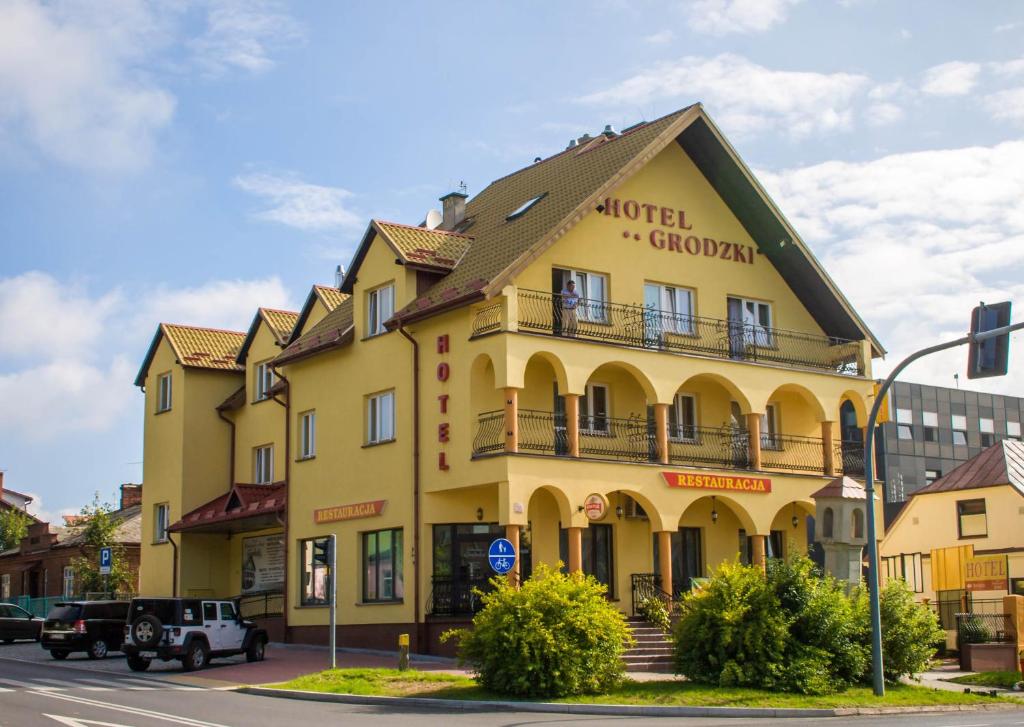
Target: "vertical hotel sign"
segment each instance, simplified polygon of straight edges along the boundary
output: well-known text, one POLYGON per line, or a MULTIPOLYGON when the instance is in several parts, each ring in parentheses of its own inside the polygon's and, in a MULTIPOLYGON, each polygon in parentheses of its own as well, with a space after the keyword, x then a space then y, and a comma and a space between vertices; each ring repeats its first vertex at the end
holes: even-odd
POLYGON ((449 354, 450 340, 448 333, 437 336, 436 351, 443 358, 438 364, 436 370, 437 379, 442 385, 442 392, 438 396, 439 412, 442 418, 438 426, 438 441, 439 445, 438 458, 438 469, 443 472, 450 469, 446 458, 446 446, 450 439, 450 424, 447 420, 449 395, 445 390, 450 376, 450 365, 447 360, 449 354))

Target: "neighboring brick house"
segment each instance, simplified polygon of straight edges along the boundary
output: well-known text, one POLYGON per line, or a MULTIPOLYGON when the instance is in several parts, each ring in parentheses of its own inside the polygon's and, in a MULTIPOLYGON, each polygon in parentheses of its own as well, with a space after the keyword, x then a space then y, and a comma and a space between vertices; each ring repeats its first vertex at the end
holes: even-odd
MULTIPOLYGON (((76 558, 91 554, 84 544, 81 527, 77 524, 71 527, 55 526, 35 519, 19 546, 0 553, 0 602, 22 597, 36 598, 80 595, 72 563, 76 558)), ((137 574, 139 566, 142 484, 126 484, 121 486, 120 508, 111 515, 118 523, 115 540, 124 547, 132 571, 137 574)))

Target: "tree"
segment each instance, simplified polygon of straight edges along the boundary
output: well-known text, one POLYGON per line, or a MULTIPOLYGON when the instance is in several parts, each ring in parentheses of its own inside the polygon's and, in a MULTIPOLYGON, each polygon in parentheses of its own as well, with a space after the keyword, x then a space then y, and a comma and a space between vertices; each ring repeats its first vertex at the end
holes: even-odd
POLYGON ((0 508, 0 551, 7 550, 18 546, 27 533, 30 517, 22 511, 16 508, 0 508))
POLYGON ((81 526, 82 541, 79 547, 83 555, 72 560, 72 566, 76 575, 78 589, 81 593, 98 592, 108 592, 112 593, 130 591, 135 580, 134 574, 129 567, 124 547, 116 541, 117 530, 122 522, 111 515, 116 511, 112 505, 100 501, 99 493, 95 493, 93 502, 81 510, 82 522, 81 526), (111 569, 109 575, 100 575, 99 570, 99 550, 103 547, 112 547, 111 569))

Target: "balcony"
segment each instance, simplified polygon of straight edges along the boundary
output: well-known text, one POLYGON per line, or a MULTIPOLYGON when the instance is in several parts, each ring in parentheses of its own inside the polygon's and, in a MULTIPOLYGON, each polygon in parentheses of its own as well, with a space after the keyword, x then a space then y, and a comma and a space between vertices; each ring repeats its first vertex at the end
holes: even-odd
MULTIPOLYGON (((861 344, 856 341, 778 329, 747 323, 679 314, 649 307, 583 299, 579 300, 574 321, 562 310, 561 295, 542 291, 520 289, 517 293, 517 323, 519 331, 646 349, 811 369, 850 376, 863 376, 865 372, 861 344)), ((473 323, 473 335, 478 336, 502 330, 502 303, 496 303, 478 310, 473 323)))
MULTIPOLYGON (((571 457, 567 417, 561 413, 521 408, 517 414, 517 439, 515 452, 507 451, 505 411, 499 410, 480 413, 473 445, 474 457, 499 454, 530 454, 579 459, 633 463, 660 463, 655 422, 639 415, 623 418, 580 416, 578 427, 578 457, 571 457)), ((767 432, 759 437, 760 470, 770 472, 833 475, 864 476, 863 445, 858 442, 833 442, 831 461, 827 461, 825 439, 767 432)), ((667 464, 678 466, 697 466, 718 469, 755 470, 749 433, 741 428, 681 426, 669 428, 667 464)))

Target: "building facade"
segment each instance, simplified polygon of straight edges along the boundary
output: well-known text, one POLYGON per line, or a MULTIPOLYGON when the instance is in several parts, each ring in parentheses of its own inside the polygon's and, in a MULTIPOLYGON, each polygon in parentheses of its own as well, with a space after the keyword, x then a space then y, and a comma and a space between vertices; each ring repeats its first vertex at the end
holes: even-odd
POLYGON ((610 599, 629 612, 638 593, 684 591, 719 563, 737 557, 753 563, 807 547, 813 532, 814 493, 838 474, 862 474, 864 426, 873 391, 871 362, 883 349, 698 104, 649 123, 573 141, 566 150, 495 181, 472 200, 456 191, 420 227, 372 220, 339 289, 314 288, 298 314, 260 310, 247 333, 161 325, 136 380, 146 394, 142 590, 151 595, 279 594, 283 638, 307 643, 327 640, 328 536, 336 534, 340 644, 391 647, 399 633, 409 633, 416 651, 437 651, 437 634, 471 616, 489 579, 488 546, 498 536, 510 538, 520 553, 512 578, 527 578, 539 562, 591 573, 607 585, 610 599))
POLYGON ((1024 399, 1015 397, 905 382, 895 382, 889 396, 890 408, 889 421, 881 426, 879 436, 884 437, 884 448, 879 449, 879 471, 884 472, 887 522, 891 520, 914 492, 930 484, 995 443, 1007 439, 1020 441, 1022 437, 1021 427, 1024 420, 1024 399))

